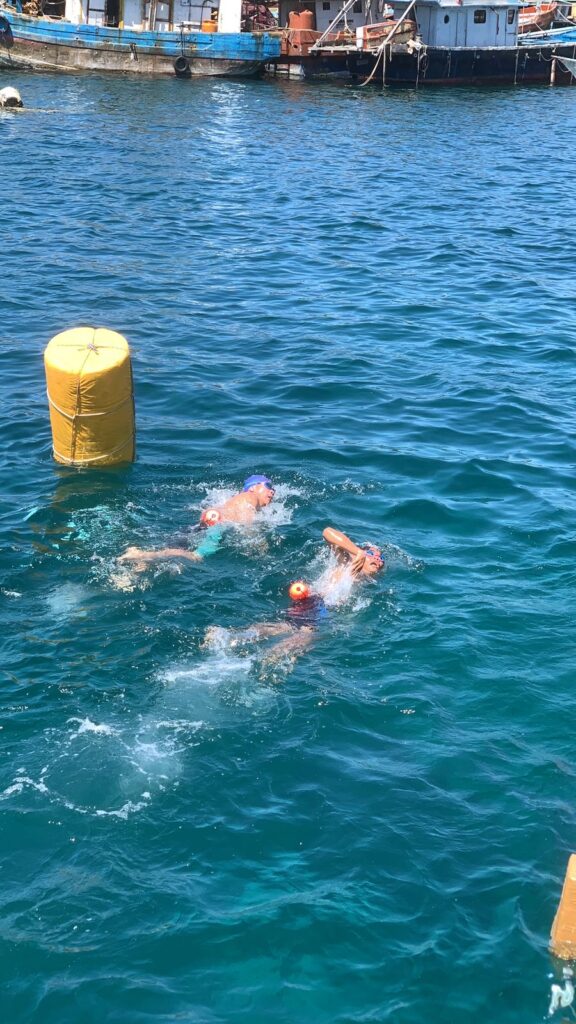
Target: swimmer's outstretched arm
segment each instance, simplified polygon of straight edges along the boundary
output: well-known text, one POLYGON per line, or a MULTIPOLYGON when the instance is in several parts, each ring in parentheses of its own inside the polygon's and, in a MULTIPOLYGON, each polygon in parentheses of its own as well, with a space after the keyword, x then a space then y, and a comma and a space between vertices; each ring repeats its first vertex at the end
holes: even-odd
POLYGON ((339 550, 343 550, 353 557, 365 552, 343 533, 331 527, 327 527, 323 532, 323 536, 327 543, 339 550))
POLYGON ((182 558, 193 561, 203 561, 202 556, 196 552, 181 548, 167 548, 147 551, 136 547, 129 547, 117 560, 120 562, 130 561, 141 562, 150 562, 170 558, 182 558))
POLYGON ((341 558, 344 553, 351 557, 351 567, 353 575, 357 575, 362 572, 366 559, 366 552, 352 541, 351 539, 341 532, 331 527, 327 527, 323 532, 323 537, 331 547, 335 549, 337 555, 341 558))

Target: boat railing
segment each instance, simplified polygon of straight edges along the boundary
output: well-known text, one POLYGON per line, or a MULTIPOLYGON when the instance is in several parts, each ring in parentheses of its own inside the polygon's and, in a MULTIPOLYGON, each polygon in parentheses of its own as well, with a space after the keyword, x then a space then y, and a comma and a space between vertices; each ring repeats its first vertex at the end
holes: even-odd
POLYGON ((340 21, 352 8, 357 0, 346 0, 342 7, 316 42, 310 48, 311 53, 319 49, 328 38, 340 21))
POLYGON ((532 32, 519 35, 518 40, 519 44, 523 45, 532 42, 544 41, 549 38, 553 39, 564 35, 572 29, 576 28, 576 23, 569 23, 559 28, 536 30, 532 32))
POLYGON ((576 23, 574 19, 567 16, 561 9, 561 5, 559 5, 556 12, 556 20, 564 23, 565 25, 575 27, 576 23))
POLYGON ((410 0, 410 2, 400 18, 397 21, 379 47, 375 54, 376 58, 373 69, 368 77, 362 84, 364 86, 368 85, 375 76, 381 58, 383 62, 383 70, 382 77, 383 83, 385 83, 386 71, 385 72, 386 58, 386 47, 391 44, 393 37, 399 29, 400 25, 406 21, 408 15, 416 3, 416 0, 410 0))

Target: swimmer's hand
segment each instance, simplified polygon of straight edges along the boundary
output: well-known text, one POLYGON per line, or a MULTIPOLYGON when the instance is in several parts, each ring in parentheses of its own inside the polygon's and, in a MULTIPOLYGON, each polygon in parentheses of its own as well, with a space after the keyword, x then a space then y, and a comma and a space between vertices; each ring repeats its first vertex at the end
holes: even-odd
POLYGON ((354 577, 362 574, 366 561, 366 552, 361 551, 353 558, 350 566, 352 574, 354 577))

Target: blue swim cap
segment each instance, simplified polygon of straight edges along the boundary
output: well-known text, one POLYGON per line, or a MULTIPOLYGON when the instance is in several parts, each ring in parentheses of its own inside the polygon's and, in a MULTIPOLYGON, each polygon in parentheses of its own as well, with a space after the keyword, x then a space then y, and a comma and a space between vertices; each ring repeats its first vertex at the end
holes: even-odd
POLYGON ((272 488, 272 484, 269 478, 263 475, 253 475, 244 480, 243 491, 247 491, 253 486, 259 484, 265 484, 267 487, 272 488))

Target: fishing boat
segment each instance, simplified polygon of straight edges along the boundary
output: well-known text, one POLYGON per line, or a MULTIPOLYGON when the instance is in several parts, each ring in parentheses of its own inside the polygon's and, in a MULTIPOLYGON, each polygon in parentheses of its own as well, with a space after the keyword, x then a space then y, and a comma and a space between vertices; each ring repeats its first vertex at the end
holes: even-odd
POLYGON ((520 6, 518 14, 518 28, 519 34, 523 34, 535 31, 549 29, 552 25, 558 12, 558 3, 543 3, 535 5, 530 5, 520 6))
POLYGON ((252 20, 243 18, 242 0, 163 0, 31 0, 27 2, 0 0, 0 68, 78 72, 112 72, 137 75, 174 76, 184 79, 199 76, 252 76, 262 72, 266 64, 280 55, 280 39, 269 32, 252 27, 252 20))
POLYGON ((488 4, 475 0, 389 0, 347 0, 337 4, 329 0, 304 0, 280 0, 280 22, 285 25, 281 57, 275 68, 312 79, 333 78, 364 84, 420 86, 454 84, 519 84, 531 82, 550 82, 553 74, 558 83, 571 81, 569 73, 552 59, 556 56, 576 57, 576 39, 544 40, 539 34, 519 34, 519 11, 522 6, 517 0, 492 0, 488 4))

